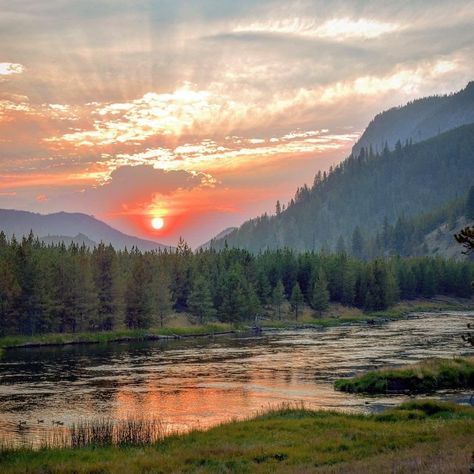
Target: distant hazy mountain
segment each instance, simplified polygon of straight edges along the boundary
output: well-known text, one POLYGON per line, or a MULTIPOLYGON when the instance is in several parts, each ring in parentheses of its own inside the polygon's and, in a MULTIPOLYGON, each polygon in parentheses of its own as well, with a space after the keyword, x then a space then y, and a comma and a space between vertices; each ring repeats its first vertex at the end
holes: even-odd
POLYGON ((72 241, 89 245, 101 242, 112 244, 117 249, 136 247, 143 251, 170 248, 159 243, 139 238, 125 234, 113 228, 107 224, 91 216, 80 213, 70 213, 62 212, 45 215, 23 211, 0 209, 0 227, 10 238, 13 234, 18 238, 28 234, 32 230, 35 235, 42 238, 47 244, 64 240, 66 244, 72 241))
POLYGON ((369 149, 371 146, 374 152, 381 152, 386 144, 392 150, 399 139, 402 144, 410 140, 414 143, 426 140, 448 130, 474 122, 474 82, 470 82, 464 89, 454 94, 442 96, 436 96, 419 99, 400 107, 396 107, 379 114, 372 120, 358 141, 353 148, 353 152, 356 156, 363 147, 369 149))
POLYGON ((72 238, 71 236, 55 235, 40 236, 39 239, 47 244, 52 244, 56 245, 62 243, 68 246, 72 243, 76 244, 80 246, 84 245, 88 247, 92 248, 98 244, 98 243, 90 239, 84 234, 78 234, 72 238))
MULTIPOLYGON (((339 165, 327 176, 316 176, 312 187, 304 186, 297 190, 295 197, 284 211, 272 216, 265 215, 248 221, 222 239, 214 240, 212 248, 222 248, 226 241, 229 246, 244 248, 253 251, 271 248, 317 249, 324 245, 334 249, 340 237, 344 239, 346 246, 350 246, 357 226, 366 240, 374 236, 386 222, 393 226, 399 218, 410 219, 423 213, 430 213, 467 194, 474 181, 474 124, 460 127, 419 143, 396 148, 393 152, 386 150, 379 155, 364 153, 351 156, 339 165)), ((405 235, 408 229, 405 224, 402 230, 405 235)))
POLYGON ((198 247, 198 250, 201 249, 205 250, 210 248, 215 240, 223 239, 229 234, 238 228, 236 227, 230 227, 225 229, 210 240, 198 247))

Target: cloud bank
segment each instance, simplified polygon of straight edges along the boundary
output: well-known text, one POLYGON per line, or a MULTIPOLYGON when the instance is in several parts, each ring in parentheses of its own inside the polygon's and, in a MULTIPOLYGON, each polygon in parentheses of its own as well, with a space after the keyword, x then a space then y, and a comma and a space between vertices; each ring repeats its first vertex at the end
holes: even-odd
POLYGON ((217 0, 158 2, 139 0, 112 1, 26 0, 15 2, 0 0, 0 131, 0 205, 41 211, 78 210, 96 214, 121 229, 173 244, 180 234, 196 245, 229 225, 236 225, 255 214, 272 210, 275 200, 287 201, 297 186, 311 181, 314 173, 342 159, 375 113, 424 95, 448 93, 461 88, 474 77, 474 4, 462 1, 341 1, 217 0), (144 224, 158 211, 169 216, 163 231, 155 232, 144 224))

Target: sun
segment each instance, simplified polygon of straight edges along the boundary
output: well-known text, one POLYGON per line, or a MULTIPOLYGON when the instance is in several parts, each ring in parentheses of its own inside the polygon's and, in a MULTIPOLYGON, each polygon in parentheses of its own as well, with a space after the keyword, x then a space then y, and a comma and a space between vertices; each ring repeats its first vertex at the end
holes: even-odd
POLYGON ((157 216, 152 219, 151 222, 152 227, 157 230, 162 229, 164 226, 164 219, 161 217, 157 216))

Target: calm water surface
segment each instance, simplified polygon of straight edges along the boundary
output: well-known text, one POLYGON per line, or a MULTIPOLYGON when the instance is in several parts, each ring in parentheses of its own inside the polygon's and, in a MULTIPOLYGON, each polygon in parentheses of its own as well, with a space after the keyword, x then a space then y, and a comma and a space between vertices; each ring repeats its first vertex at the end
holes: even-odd
MULTIPOLYGON (((389 404, 399 403, 405 397, 371 398, 335 392, 332 387, 334 380, 380 366, 413 362, 432 356, 446 357, 469 352, 459 336, 474 317, 474 312, 451 312, 442 314, 421 313, 409 319, 396 321, 378 326, 348 326, 321 330, 313 329, 267 332, 260 336, 240 336, 159 342, 110 344, 9 350, 0 361, 0 435, 22 442, 40 439, 51 428, 53 420, 61 420, 66 426, 80 419, 110 417, 118 419, 134 416, 148 416, 161 419, 169 430, 186 430, 196 427, 207 427, 234 418, 243 417, 285 402, 302 402, 308 407, 354 411, 373 411, 389 404), (18 420, 27 420, 27 429, 17 431, 18 420)), ((468 396, 462 393, 439 395, 439 397, 465 400, 468 396)))

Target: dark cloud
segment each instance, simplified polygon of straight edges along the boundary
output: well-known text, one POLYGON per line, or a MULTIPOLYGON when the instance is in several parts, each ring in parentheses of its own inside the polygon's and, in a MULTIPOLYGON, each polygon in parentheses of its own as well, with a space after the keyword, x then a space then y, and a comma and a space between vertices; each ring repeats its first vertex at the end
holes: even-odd
POLYGON ((137 166, 123 166, 115 170, 111 173, 110 180, 104 184, 95 188, 90 189, 83 193, 84 195, 83 199, 89 203, 99 202, 106 208, 110 205, 123 202, 135 204, 150 202, 154 194, 163 195, 169 195, 180 189, 191 189, 200 186, 203 182, 203 176, 199 174, 195 174, 182 170, 175 170, 167 171, 160 169, 156 169, 148 165, 139 165, 137 166))

